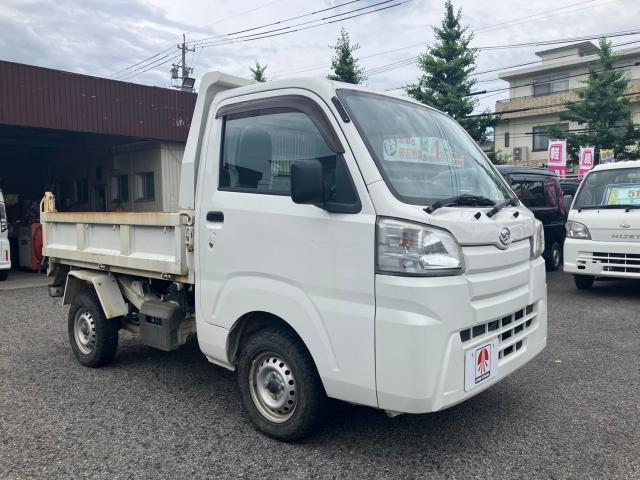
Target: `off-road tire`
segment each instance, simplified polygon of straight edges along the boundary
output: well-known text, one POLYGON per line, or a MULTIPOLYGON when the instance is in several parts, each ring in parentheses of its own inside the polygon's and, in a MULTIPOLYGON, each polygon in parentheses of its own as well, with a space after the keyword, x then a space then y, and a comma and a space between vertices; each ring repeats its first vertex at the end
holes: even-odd
POLYGON ((585 290, 590 289, 593 285, 594 281, 594 277, 593 276, 581 275, 574 275, 574 279, 576 287, 581 290, 585 290))
POLYGON ((294 332, 281 327, 268 327, 253 334, 240 347, 237 377, 243 406, 249 417, 259 431, 275 439, 285 442, 298 441, 308 436, 324 422, 327 416, 328 400, 313 360, 302 342, 294 332), (252 396, 251 389, 252 363, 260 359, 267 352, 271 352, 282 359, 290 369, 295 378, 294 386, 296 398, 295 409, 289 418, 282 423, 275 423, 261 413, 252 396))
POLYGON ((119 319, 106 319, 100 303, 95 292, 96 291, 90 290, 79 295, 74 299, 71 305, 68 316, 68 332, 70 344, 74 354, 77 359, 82 365, 93 368, 102 366, 110 363, 113 359, 117 349, 118 341, 119 319), (75 336, 75 329, 76 317, 84 312, 88 312, 93 320, 95 328, 95 333, 93 345, 88 353, 81 351, 75 336))

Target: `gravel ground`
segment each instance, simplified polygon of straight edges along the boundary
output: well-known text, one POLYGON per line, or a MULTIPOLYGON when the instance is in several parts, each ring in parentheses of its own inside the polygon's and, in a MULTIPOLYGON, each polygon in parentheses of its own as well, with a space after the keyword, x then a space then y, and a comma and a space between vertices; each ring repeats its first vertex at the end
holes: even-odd
POLYGON ((123 334, 115 363, 98 370, 83 368, 74 359, 67 342, 66 311, 58 299, 50 299, 42 287, 0 292, 1 341, 0 346, 0 479, 119 478, 517 478, 640 478, 640 303, 638 283, 598 282, 592 291, 578 292, 568 274, 549 274, 550 316, 548 347, 537 359, 500 383, 461 405, 434 414, 388 418, 380 411, 335 402, 331 423, 321 432, 300 445, 280 444, 257 433, 241 411, 233 374, 208 363, 193 343, 176 352, 163 353, 141 345, 132 337, 123 334))

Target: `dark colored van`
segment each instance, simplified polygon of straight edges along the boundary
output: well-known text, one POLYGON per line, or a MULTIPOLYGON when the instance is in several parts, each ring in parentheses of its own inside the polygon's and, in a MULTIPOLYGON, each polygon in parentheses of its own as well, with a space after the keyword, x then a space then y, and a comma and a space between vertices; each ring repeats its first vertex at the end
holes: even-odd
POLYGON ((543 223, 545 235, 545 250, 543 254, 546 261, 547 269, 553 271, 558 270, 562 262, 563 245, 565 237, 565 226, 567 215, 563 200, 563 193, 557 175, 550 170, 508 165, 498 165, 497 169, 507 181, 516 195, 522 202, 527 207, 534 213, 535 217, 543 223))

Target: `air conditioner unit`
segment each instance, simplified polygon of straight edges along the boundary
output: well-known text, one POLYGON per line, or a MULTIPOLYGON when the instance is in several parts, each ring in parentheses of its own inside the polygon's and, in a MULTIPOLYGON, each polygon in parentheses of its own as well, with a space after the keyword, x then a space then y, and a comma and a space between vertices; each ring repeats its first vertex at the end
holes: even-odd
POLYGON ((529 159, 529 147, 527 146, 522 146, 518 147, 514 147, 513 150, 512 158, 513 162, 517 162, 528 161, 529 159))

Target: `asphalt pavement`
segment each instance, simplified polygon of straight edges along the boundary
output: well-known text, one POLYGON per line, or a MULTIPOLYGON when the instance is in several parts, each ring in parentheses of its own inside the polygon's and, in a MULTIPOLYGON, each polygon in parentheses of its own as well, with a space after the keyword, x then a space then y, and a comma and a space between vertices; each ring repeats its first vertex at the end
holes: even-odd
POLYGON ((177 352, 165 353, 144 346, 123 333, 115 362, 106 368, 90 369, 80 366, 72 356, 66 333, 66 309, 58 299, 49 298, 43 286, 0 291, 0 479, 102 478, 106 479, 257 478, 297 479, 302 478, 560 478, 640 478, 640 282, 598 282, 592 291, 576 291, 571 277, 560 272, 548 275, 549 303, 548 347, 540 356, 511 376, 467 402, 441 412, 424 415, 405 415, 390 419, 380 411, 336 402, 329 425, 302 444, 281 444, 257 433, 241 410, 234 374, 207 362, 193 342, 177 352))

